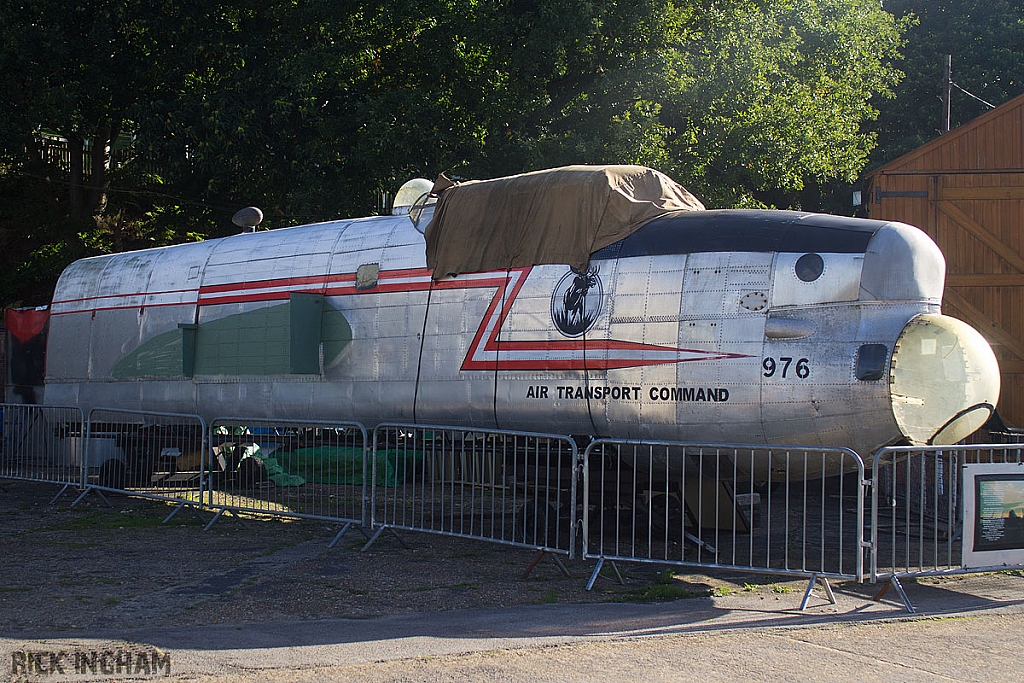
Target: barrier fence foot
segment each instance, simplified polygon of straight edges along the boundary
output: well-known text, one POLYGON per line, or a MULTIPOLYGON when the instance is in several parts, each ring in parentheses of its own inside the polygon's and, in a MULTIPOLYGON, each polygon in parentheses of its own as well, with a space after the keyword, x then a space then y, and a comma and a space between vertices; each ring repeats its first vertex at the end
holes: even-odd
POLYGON ((242 528, 246 528, 245 521, 242 515, 236 510, 228 508, 224 508, 218 514, 207 526, 209 529, 221 514, 226 514, 235 520, 242 528))
POLYGON ((185 502, 180 502, 171 513, 163 520, 162 524, 166 524, 180 511, 181 511, 186 504, 185 502))
POLYGON ((402 546, 406 550, 412 549, 404 540, 394 529, 389 527, 389 531, 394 537, 402 546))
POLYGON ((598 562, 590 577, 586 586, 586 590, 589 591, 591 590, 600 572, 603 567, 605 561, 603 557, 598 559, 598 562))
POLYGON ((352 526, 352 522, 346 522, 342 528, 335 536, 328 546, 329 549, 334 547, 336 545, 352 526))
POLYGON ((521 578, 524 580, 528 578, 532 572, 540 562, 544 556, 550 554, 561 572, 566 577, 571 577, 571 575, 561 560, 556 554, 550 553, 544 549, 540 549, 531 561, 525 570, 521 578))
POLYGON ((367 550, 372 546, 387 527, 383 526, 376 530, 361 550, 361 552, 365 552, 367 550))
POLYGON ((91 487, 86 487, 75 500, 71 503, 70 507, 73 508, 77 506, 79 502, 80 502, 88 495, 91 490, 91 487))
POLYGON ((190 506, 190 510, 193 516, 200 522, 205 524, 205 520, 200 511, 202 504, 201 502, 199 505, 194 506, 190 506))
MULTIPOLYGON (((596 566, 590 577, 586 587, 586 591, 590 591, 600 574, 605 562, 605 557, 600 557, 596 566)), ((615 573, 617 579, 620 585, 626 585, 615 563, 611 562, 611 566, 615 573)))
POLYGON ((545 554, 545 550, 541 549, 536 554, 526 568, 521 578, 525 580, 529 577, 533 570, 539 563, 545 554))
POLYGON ((825 590, 826 596, 830 604, 835 605, 836 601, 834 594, 828 580, 824 577, 817 574, 812 574, 806 590, 799 608, 802 611, 806 609, 814 587, 817 582, 821 581, 822 585, 825 590))
POLYGON ((372 536, 364 546, 361 551, 366 551, 373 545, 380 536, 380 535, 386 531, 390 532, 407 551, 410 547, 393 528, 385 525, 377 529, 372 536))
POLYGON ((59 491, 49 503, 49 505, 54 505, 64 494, 72 485, 70 484, 64 484, 60 491, 59 491))
POLYGON ((99 496, 102 501, 107 504, 110 509, 114 507, 100 489, 91 486, 87 486, 83 492, 76 499, 70 506, 72 508, 76 507, 90 492, 95 492, 95 494, 99 496))
POLYGON ((221 508, 216 512, 214 516, 206 525, 202 531, 208 531, 220 518, 226 511, 226 508, 221 508))
POLYGON ((715 555, 716 551, 715 547, 690 532, 684 532, 684 537, 688 540, 695 546, 700 549, 715 555))
POLYGON ((895 575, 890 577, 886 583, 876 594, 872 599, 876 602, 881 601, 890 588, 894 587, 897 591, 908 613, 916 613, 916 611, 905 592, 905 591, 897 577, 895 575))

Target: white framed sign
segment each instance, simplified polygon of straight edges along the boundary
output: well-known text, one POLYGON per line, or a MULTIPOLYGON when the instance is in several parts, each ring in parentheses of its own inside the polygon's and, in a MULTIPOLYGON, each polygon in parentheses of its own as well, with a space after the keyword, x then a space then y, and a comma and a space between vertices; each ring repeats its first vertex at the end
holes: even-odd
POLYGON ((1009 565, 1024 565, 1024 463, 995 464, 987 463, 976 463, 963 465, 964 504, 963 563, 964 568, 982 568, 1009 565))

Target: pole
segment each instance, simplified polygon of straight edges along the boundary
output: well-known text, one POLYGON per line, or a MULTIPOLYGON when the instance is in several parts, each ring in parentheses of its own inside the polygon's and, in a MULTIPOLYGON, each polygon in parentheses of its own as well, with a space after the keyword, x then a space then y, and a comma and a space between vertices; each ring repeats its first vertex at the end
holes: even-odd
POLYGON ((949 132, 951 128, 951 91, 952 87, 951 64, 951 55, 947 55, 945 66, 945 80, 942 94, 943 114, 943 123, 941 131, 943 134, 949 132))

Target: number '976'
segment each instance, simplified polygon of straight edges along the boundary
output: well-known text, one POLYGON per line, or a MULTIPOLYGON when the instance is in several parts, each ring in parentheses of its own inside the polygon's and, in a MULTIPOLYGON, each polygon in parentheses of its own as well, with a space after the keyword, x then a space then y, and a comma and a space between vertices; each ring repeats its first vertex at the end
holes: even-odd
POLYGON ((762 362, 763 374, 764 377, 772 377, 778 375, 782 378, 787 378, 792 375, 802 379, 809 377, 810 373, 810 368, 809 359, 805 358, 795 359, 791 357, 780 357, 777 359, 773 357, 765 357, 762 362))

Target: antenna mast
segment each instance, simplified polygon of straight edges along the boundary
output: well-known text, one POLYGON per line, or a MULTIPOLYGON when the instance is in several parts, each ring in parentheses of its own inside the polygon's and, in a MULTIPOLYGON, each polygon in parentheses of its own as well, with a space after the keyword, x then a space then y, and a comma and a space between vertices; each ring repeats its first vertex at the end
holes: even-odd
POLYGON ((943 114, 943 124, 941 130, 942 134, 949 132, 951 127, 951 91, 952 87, 951 64, 951 55, 947 55, 945 67, 945 80, 942 94, 943 114))

